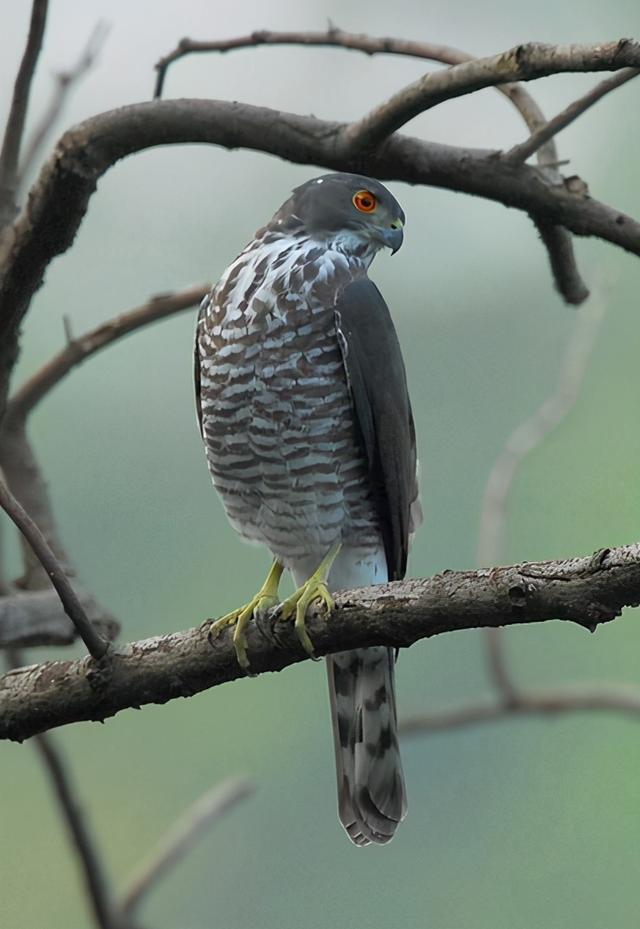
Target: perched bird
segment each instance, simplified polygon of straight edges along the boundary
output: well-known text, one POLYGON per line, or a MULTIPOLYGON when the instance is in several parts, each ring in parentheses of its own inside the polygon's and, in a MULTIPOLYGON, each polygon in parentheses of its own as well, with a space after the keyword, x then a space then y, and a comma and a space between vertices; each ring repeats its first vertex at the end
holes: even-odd
MULTIPOLYGON (((304 623, 307 606, 316 598, 333 608, 332 591, 403 578, 410 540, 421 519, 417 482, 415 434, 401 351, 386 303, 366 273, 375 254, 386 246, 395 254, 403 242, 404 212, 385 186, 365 176, 337 173, 318 177, 300 186, 226 270, 201 307, 196 334, 195 371, 198 415, 211 475, 233 527, 246 539, 266 545, 275 560, 260 591, 244 606, 215 622, 213 635, 231 624, 239 664, 248 669, 245 630, 252 618, 278 605, 278 584, 285 568, 293 575, 297 591, 280 605, 280 619, 292 619, 303 647, 314 654, 304 623)), ((338 783, 338 814, 351 840, 358 845, 389 842, 406 812, 405 787, 397 740, 393 649, 377 647, 332 654, 327 661, 338 783)))

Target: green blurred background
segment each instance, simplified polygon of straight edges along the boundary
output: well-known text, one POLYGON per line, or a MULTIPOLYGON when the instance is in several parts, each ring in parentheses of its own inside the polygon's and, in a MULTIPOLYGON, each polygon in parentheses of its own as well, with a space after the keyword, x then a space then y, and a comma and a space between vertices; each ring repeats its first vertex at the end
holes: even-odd
MULTIPOLYGON (((605 714, 506 722, 409 740, 403 745, 411 812, 391 847, 359 851, 349 844, 337 822, 331 738, 323 667, 309 664, 225 686, 185 701, 121 714, 103 726, 84 723, 54 734, 69 755, 84 806, 118 888, 176 815, 213 783, 232 774, 247 774, 258 784, 256 794, 219 825, 149 898, 142 921, 153 929, 382 927, 446 929, 630 929, 637 926, 640 816, 640 722, 605 714)), ((195 310, 127 339, 75 371, 32 416, 32 435, 46 468, 60 525, 84 584, 121 618, 126 639, 187 627, 234 607, 255 589, 267 566, 266 553, 243 545, 228 526, 208 478, 193 411, 190 367, 195 310)), ((419 436, 426 521, 414 548, 411 570, 414 575, 473 566, 482 491, 492 463, 510 432, 551 390, 579 312, 563 305, 552 287, 545 254, 527 217, 494 204, 438 190, 390 185, 408 213, 405 247, 393 261, 381 255, 372 272, 392 308, 406 356, 419 436)), ((315 173, 260 154, 187 146, 151 151, 119 164, 101 181, 72 251, 55 261, 26 321, 18 383, 62 345, 64 313, 78 333, 163 291, 214 279, 295 186, 315 173)), ((77 89, 59 128, 103 110, 150 97, 154 62, 184 35, 216 39, 260 28, 324 28, 328 16, 345 29, 442 42, 487 55, 523 41, 596 42, 639 32, 636 1, 520 4, 398 0, 390 6, 361 0, 144 3, 54 0, 30 115, 32 124, 49 100, 52 71, 73 63, 98 17, 113 25, 98 66, 77 89)), ((577 253, 589 283, 605 289, 608 309, 579 404, 565 424, 529 458, 514 487, 506 560, 568 556, 640 538, 638 395, 640 386, 637 259, 600 242, 577 241, 577 253)), ((234 99, 331 118, 352 119, 424 71, 424 63, 333 50, 270 48, 180 61, 168 77, 166 95, 234 99)), ((49 788, 31 746, 0 747, 0 926, 4 929, 81 929, 90 923, 80 882, 49 788)), ((507 645, 518 679, 526 685, 604 679, 639 683, 640 624, 632 611, 594 635, 559 624, 509 630, 507 645)), ((597 197, 638 216, 638 85, 631 82, 560 136, 560 151, 597 197)), ((397 671, 401 715, 489 694, 481 636, 470 631, 422 643, 403 654, 397 671)), ((493 90, 438 107, 413 122, 409 131, 426 138, 485 147, 509 146, 525 137, 516 112, 493 90)), ((4 115, 28 20, 29 4, 1 0, 0 107, 4 115)), ((593 76, 561 76, 530 85, 549 116, 598 80, 593 76)))

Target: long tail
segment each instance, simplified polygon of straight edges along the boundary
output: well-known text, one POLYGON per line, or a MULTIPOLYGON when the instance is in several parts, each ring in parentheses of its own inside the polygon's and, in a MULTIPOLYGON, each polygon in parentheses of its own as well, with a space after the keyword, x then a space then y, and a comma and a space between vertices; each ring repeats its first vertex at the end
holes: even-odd
POLYGON ((338 653, 327 657, 327 664, 337 771, 339 817, 350 839, 357 845, 384 844, 390 841, 406 812, 406 793, 397 738, 397 725, 394 683, 394 651, 383 646, 338 653))

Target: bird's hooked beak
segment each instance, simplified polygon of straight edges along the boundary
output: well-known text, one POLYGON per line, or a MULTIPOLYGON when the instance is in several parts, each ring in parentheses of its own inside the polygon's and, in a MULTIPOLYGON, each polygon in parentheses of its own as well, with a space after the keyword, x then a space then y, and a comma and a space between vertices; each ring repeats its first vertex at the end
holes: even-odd
POLYGON ((387 228, 380 230, 380 236, 385 246, 390 247, 392 256, 398 251, 403 243, 403 222, 400 218, 394 220, 387 228))

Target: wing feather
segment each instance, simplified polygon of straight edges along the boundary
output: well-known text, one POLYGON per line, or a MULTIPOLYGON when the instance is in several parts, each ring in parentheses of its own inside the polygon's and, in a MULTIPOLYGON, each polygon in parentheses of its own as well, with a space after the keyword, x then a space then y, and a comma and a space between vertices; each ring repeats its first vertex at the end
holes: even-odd
POLYGON ((404 577, 411 533, 415 527, 413 516, 419 511, 416 469, 417 465, 415 431, 407 385, 405 368, 396 332, 387 305, 375 284, 366 277, 350 283, 341 290, 336 301, 336 328, 359 434, 367 461, 372 494, 381 527, 390 580, 404 577))

